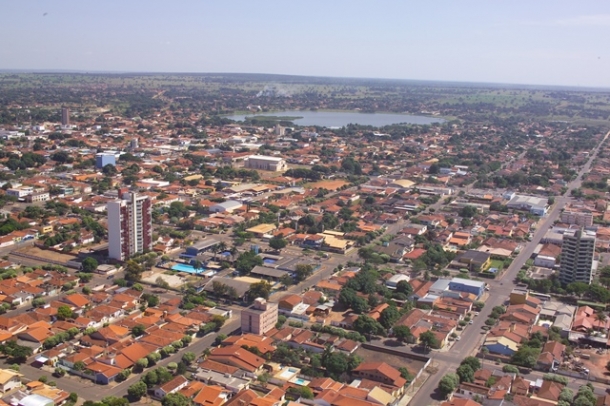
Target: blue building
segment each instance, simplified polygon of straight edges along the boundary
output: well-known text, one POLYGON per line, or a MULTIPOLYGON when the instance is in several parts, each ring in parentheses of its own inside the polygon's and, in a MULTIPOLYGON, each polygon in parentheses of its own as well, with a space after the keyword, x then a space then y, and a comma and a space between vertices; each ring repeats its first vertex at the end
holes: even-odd
POLYGON ((104 153, 100 153, 96 154, 96 168, 101 169, 103 169, 106 165, 110 164, 111 165, 116 166, 116 158, 114 154, 104 153))
POLYGON ((483 294, 485 287, 485 282, 471 280, 459 278, 453 278, 449 283, 449 290, 470 293, 475 294, 479 298, 483 294))

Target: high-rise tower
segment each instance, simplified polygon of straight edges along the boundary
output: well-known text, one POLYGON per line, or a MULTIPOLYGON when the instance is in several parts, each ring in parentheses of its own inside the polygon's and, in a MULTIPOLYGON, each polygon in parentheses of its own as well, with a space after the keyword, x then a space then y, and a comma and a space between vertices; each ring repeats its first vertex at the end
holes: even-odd
POLYGON ((118 260, 123 261, 136 254, 144 252, 152 249, 152 206, 150 198, 146 196, 139 196, 135 193, 125 193, 120 200, 112 201, 107 204, 108 218, 109 257, 118 260))
POLYGON ((559 278, 562 283, 568 284, 572 282, 582 282, 590 284, 593 278, 593 264, 596 239, 595 234, 579 229, 571 233, 567 233, 563 235, 559 278))

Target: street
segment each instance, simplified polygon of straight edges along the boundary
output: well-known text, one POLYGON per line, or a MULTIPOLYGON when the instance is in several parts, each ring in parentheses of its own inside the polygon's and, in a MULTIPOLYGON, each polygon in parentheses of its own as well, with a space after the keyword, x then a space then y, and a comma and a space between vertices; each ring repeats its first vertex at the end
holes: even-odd
MULTIPOLYGON (((537 229, 531 241, 524 247, 501 277, 496 280, 490 280, 488 283, 490 287, 489 297, 479 315, 473 319, 473 325, 469 325, 464 332, 460 341, 456 341, 448 352, 432 352, 430 355, 433 360, 439 363, 439 371, 443 371, 430 376, 411 400, 410 404, 416 406, 432 404, 444 400, 436 390, 439 382, 446 372, 454 372, 464 358, 471 355, 475 355, 486 334, 481 334, 484 323, 491 313, 493 307, 504 304, 510 293, 516 286, 515 279, 519 271, 532 254, 542 238, 557 219, 566 203, 571 200, 570 193, 581 185, 583 174, 588 171, 599 150, 599 146, 603 144, 610 134, 608 132, 575 178, 569 185, 565 194, 555 199, 555 203, 550 212, 541 220, 542 224, 537 229)), ((587 383, 582 379, 580 384, 587 383)))

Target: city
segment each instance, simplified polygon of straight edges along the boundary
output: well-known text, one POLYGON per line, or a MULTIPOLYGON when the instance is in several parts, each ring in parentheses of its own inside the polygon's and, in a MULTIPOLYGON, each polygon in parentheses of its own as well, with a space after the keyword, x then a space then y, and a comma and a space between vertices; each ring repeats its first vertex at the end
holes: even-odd
MULTIPOLYGON (((179 122, 174 109, 146 106, 137 117, 64 106, 41 109, 49 117, 2 127, 3 150, 1 247, 3 276, 0 285, 4 314, 0 317, 6 398, 26 405, 34 401, 111 404, 147 400, 166 404, 261 404, 300 403, 412 405, 435 404, 473 405, 501 401, 519 405, 570 404, 575 398, 604 398, 606 379, 609 284, 610 268, 607 194, 608 130, 587 124, 499 122, 491 128, 484 119, 446 121, 442 110, 431 124, 387 125, 374 132, 358 124, 336 129, 298 125, 267 112, 262 122, 238 122, 185 109, 179 122)), ((266 101, 255 95, 257 103, 279 103, 273 94, 266 101)), ((11 105, 5 112, 12 115, 24 108, 11 105)), ((246 111, 253 102, 239 95, 246 111)), ((172 103, 166 93, 162 103, 172 103)))

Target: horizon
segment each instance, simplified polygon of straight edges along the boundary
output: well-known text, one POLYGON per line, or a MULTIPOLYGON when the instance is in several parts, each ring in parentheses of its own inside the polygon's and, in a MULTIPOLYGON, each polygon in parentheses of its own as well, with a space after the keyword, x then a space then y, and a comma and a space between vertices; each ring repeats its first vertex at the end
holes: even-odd
POLYGON ((236 76, 243 75, 265 76, 292 77, 318 79, 353 80, 355 81, 362 80, 404 82, 413 82, 435 84, 448 84, 459 87, 461 86, 474 85, 482 87, 502 87, 525 88, 541 90, 554 89, 558 89, 574 91, 610 91, 610 86, 585 86, 569 85, 522 83, 482 82, 470 81, 435 80, 400 78, 331 76, 317 75, 302 75, 296 74, 241 72, 198 72, 160 71, 101 71, 58 69, 0 69, 0 74, 66 74, 89 75, 140 75, 149 76, 158 75, 211 76, 215 75, 222 76, 232 75, 236 76))
POLYGON ((67 0, 50 4, 41 0, 27 2, 5 2, 0 7, 0 36, 6 40, 0 50, 0 69, 34 71, 137 72, 210 72, 274 74, 311 77, 376 78, 380 79, 576 87, 581 88, 610 88, 610 54, 605 43, 610 34, 610 4, 601 2, 582 5, 567 0, 534 2, 491 3, 480 0, 459 3, 444 1, 428 4, 387 1, 377 4, 364 1, 308 2, 298 1, 287 3, 274 0, 259 4, 238 0, 227 3, 184 0, 178 6, 159 0, 140 3, 111 0, 86 2, 67 0))

